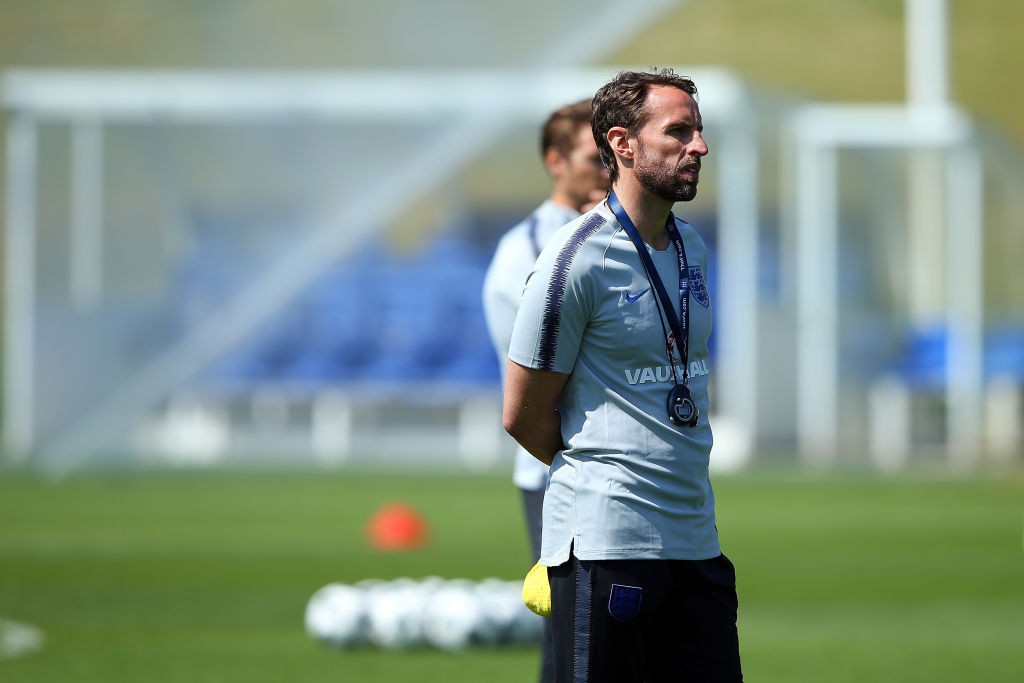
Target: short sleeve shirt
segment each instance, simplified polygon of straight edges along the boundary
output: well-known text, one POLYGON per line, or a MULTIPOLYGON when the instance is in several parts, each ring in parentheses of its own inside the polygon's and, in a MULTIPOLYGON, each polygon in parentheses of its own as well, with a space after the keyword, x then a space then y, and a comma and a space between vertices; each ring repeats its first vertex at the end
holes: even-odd
MULTIPOLYGON (((485 317, 490 337, 497 354, 502 374, 504 374, 513 326, 525 283, 541 249, 558 229, 581 214, 577 211, 549 200, 543 203, 528 217, 505 233, 499 241, 484 279, 482 298, 485 317)), ((516 451, 513 473, 513 480, 516 486, 525 490, 540 490, 546 486, 549 467, 519 446, 516 451)))
MULTIPOLYGON (((510 346, 509 359, 526 367, 570 374, 559 401, 564 449, 555 456, 545 499, 541 562, 553 567, 567 560, 571 551, 578 559, 707 559, 720 553, 708 467, 713 436, 708 421, 708 338, 711 332, 712 310, 706 286, 707 249, 694 228, 676 218, 687 256, 689 291, 688 362, 685 369, 677 356, 671 365, 666 350, 667 324, 659 310, 656 292, 646 275, 635 246, 603 203, 559 230, 541 253, 525 287, 510 346), (669 420, 666 404, 669 392, 685 371, 701 416, 696 427, 677 426, 669 420)), ((669 296, 679 291, 679 262, 674 245, 661 252, 647 247, 669 296)), ((678 295, 672 301, 678 314, 678 295)))

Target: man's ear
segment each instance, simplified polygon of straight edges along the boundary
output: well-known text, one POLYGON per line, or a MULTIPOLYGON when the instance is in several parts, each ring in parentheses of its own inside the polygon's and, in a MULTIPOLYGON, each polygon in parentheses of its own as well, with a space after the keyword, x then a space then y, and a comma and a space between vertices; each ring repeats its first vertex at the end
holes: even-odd
POLYGON ((614 154, 628 161, 632 161, 634 155, 634 151, 630 144, 630 136, 626 128, 622 127, 611 127, 607 133, 607 140, 614 154))
POLYGON ((546 168, 550 176, 554 178, 560 176, 567 159, 562 154, 555 146, 550 146, 545 150, 544 161, 546 168))

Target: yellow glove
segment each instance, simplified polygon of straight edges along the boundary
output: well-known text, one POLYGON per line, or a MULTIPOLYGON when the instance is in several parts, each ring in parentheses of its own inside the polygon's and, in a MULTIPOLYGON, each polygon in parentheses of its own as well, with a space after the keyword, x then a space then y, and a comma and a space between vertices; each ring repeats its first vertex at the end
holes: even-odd
POLYGON ((525 578, 522 591, 522 599, 526 606, 533 612, 543 617, 551 617, 551 596, 548 578, 547 567, 538 562, 531 569, 525 578))

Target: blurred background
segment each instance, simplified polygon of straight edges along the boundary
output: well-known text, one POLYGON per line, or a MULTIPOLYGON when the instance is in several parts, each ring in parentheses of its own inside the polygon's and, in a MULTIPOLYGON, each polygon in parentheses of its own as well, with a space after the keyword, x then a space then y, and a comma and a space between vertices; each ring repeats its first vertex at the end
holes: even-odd
POLYGON ((1024 304, 1013 281, 1023 249, 1021 96, 998 85, 1023 60, 1011 37, 1016 3, 895 2, 777 3, 643 2, 623 18, 613 5, 565 2, 553 7, 488 8, 473 3, 309 2, 285 6, 274 2, 105 2, 86 8, 58 3, 5 3, 3 100, 6 127, 4 428, 9 458, 66 469, 115 458, 211 462, 263 459, 344 461, 452 458, 477 469, 505 466, 510 444, 499 429, 498 369, 484 332, 478 291, 495 240, 547 193, 537 142, 539 122, 558 104, 587 95, 622 66, 671 65, 697 79, 713 149, 710 178, 697 201, 680 210, 712 247, 711 288, 717 305, 713 351, 718 463, 734 467, 771 450, 830 465, 848 458, 895 470, 915 458, 942 458, 961 466, 1015 459, 1021 448, 1024 304))
MULTIPOLYGON (((670 66, 696 80, 711 152, 698 200, 676 207, 710 245, 709 287, 717 315, 712 343, 713 469, 724 477, 720 493, 817 514, 796 502, 806 477, 829 477, 836 501, 876 500, 891 486, 933 477, 973 488, 965 504, 1011 559, 969 575, 992 588, 991 602, 1020 607, 1021 590, 1003 591, 1020 567, 1020 461, 1024 446, 1024 300, 1017 276, 1024 254, 1024 94, 1012 84, 1024 68, 1024 4, 1013 0, 638 0, 632 3, 312 0, 94 0, 0 0, 0 120, 3 124, 3 453, 0 457, 0 523, 11 559, 0 617, 45 622, 67 577, 42 558, 86 568, 108 548, 146 577, 204 563, 216 549, 229 553, 188 585, 235 586, 239 622, 271 615, 294 627, 292 609, 327 580, 436 573, 517 576, 526 549, 482 542, 478 526, 408 563, 362 548, 359 524, 388 496, 428 507, 438 528, 476 508, 441 503, 442 492, 504 510, 508 535, 521 535, 510 480, 512 444, 501 429, 499 367, 484 329, 479 289, 496 240, 548 195, 548 181, 539 155, 539 127, 550 110, 592 93, 620 69, 670 66), (287 589, 256 572, 241 586, 243 546, 267 571, 292 578, 287 589), (255 591, 269 599, 266 615, 245 602, 255 591), (278 557, 290 552, 306 559, 301 571, 278 557), (170 529, 165 543, 144 541, 159 528, 170 529), (348 550, 325 548, 351 535, 348 550)), ((1022 627, 1004 610, 971 637, 985 644, 954 681, 1013 672, 985 666, 1022 627)), ((96 666, 84 650, 22 680, 55 680, 73 670, 107 681, 121 663, 141 677, 145 660, 121 653, 96 666)), ((532 676, 532 653, 483 657, 478 680, 521 680, 532 676)), ((753 654, 764 680, 805 680, 784 665, 795 645, 775 643, 753 654)), ((751 588, 754 638, 779 631, 763 595, 781 593, 768 574, 751 588)), ((230 667, 197 644, 190 655, 221 672, 208 680, 273 680, 267 669, 230 667)), ((739 554, 757 558, 761 506, 738 506, 739 554)), ((86 583, 66 595, 110 631, 110 604, 85 600, 86 583)), ((794 514, 777 521, 796 545, 816 539, 794 514)), ((102 566, 110 600, 134 580, 102 566)), ((935 499, 901 493, 888 502, 920 500, 918 512, 943 508, 935 499)), ((182 663, 163 680, 201 680, 182 663)), ((125 602, 119 630, 143 616, 125 602)), ((294 664, 309 654, 297 645, 278 661, 294 664)), ((381 671, 369 656, 354 681, 381 671)), ((210 599, 180 584, 178 600, 210 599)), ((241 661, 253 641, 225 646, 241 661)), ((52 618, 73 642, 74 621, 52 618)), ((854 575, 855 557, 835 560, 854 575)))

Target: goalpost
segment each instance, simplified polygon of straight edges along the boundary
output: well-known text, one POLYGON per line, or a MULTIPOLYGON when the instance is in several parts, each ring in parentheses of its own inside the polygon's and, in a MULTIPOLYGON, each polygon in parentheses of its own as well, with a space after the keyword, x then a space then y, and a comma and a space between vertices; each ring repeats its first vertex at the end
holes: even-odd
MULTIPOLYGON (((635 25, 624 27, 614 5, 528 67, 320 72, 9 71, 0 83, 0 97, 8 114, 5 273, 4 439, 15 457, 45 456, 64 469, 100 453, 135 448, 139 423, 213 364, 253 336, 370 236, 396 235, 411 213, 434 199, 431 232, 468 209, 462 174, 495 149, 512 156, 535 143, 536 127, 553 107, 590 95, 620 67, 581 68, 616 46, 589 37, 608 34, 624 41, 668 7, 666 0, 648 0, 630 12, 635 25), (244 282, 226 272, 224 289, 206 301, 200 315, 169 306, 191 233, 201 230, 208 213, 237 228, 219 235, 235 247, 225 265, 244 260, 244 282), (262 210, 257 222, 238 211, 262 210)), ((982 369, 984 185, 981 143, 970 117, 948 101, 945 2, 907 0, 908 103, 888 105, 768 105, 737 76, 720 68, 675 66, 696 81, 712 148, 704 184, 695 204, 717 221, 716 361, 713 392, 717 462, 744 462, 756 445, 796 443, 806 464, 834 466, 854 431, 858 453, 873 447, 875 465, 892 470, 907 462, 910 438, 907 386, 865 374, 877 371, 884 349, 850 373, 845 361, 839 261, 850 192, 843 165, 850 155, 889 153, 913 158, 903 179, 897 162, 883 173, 862 164, 854 181, 884 183, 888 204, 872 209, 907 240, 882 244, 889 279, 904 282, 912 326, 938 318, 950 332, 942 398, 950 419, 944 443, 955 466, 971 465, 984 438, 986 390, 982 369), (759 290, 773 254, 764 252, 775 200, 781 208, 779 298, 759 290), (772 145, 780 150, 779 197, 761 168, 772 145), (931 194, 956 186, 940 204, 931 194), (889 248, 910 259, 894 265, 889 248), (842 394, 857 391, 855 411, 842 394)), ((444 452, 470 464, 505 440, 496 413, 497 386, 487 395, 464 396, 444 452)), ((344 453, 357 447, 351 435, 361 426, 343 386, 336 386, 312 407, 306 446, 344 453)), ((1019 379, 1013 399, 994 411, 1005 425, 1019 420, 1019 379)), ((857 239, 879 241, 869 225, 857 239)), ((873 310, 874 322, 893 311, 873 310)))
MULTIPOLYGON (((125 435, 147 410, 255 331, 370 232, 389 228, 409 205, 440 189, 456 172, 508 134, 541 120, 551 109, 573 99, 589 96, 618 69, 557 69, 553 68, 431 72, 395 71, 323 73, 201 73, 106 71, 13 71, 4 75, 2 93, 8 111, 5 400, 5 436, 8 448, 18 455, 43 452, 67 465, 105 449, 127 449, 125 435), (401 139, 388 153, 384 182, 358 184, 354 192, 334 194, 305 219, 308 225, 266 261, 257 278, 219 303, 216 311, 165 346, 155 345, 131 366, 116 358, 89 358, 86 349, 101 355, 105 329, 76 340, 79 367, 64 380, 92 385, 54 395, 51 365, 63 363, 53 340, 40 339, 40 276, 49 301, 60 301, 62 320, 103 327, 90 319, 112 295, 109 229, 111 189, 105 173, 115 155, 114 132, 146 125, 202 133, 215 126, 299 126, 369 125, 374 132, 391 125, 401 139), (40 243, 42 225, 37 184, 41 158, 51 153, 43 142, 63 129, 70 138, 69 227, 65 247, 55 249, 52 234, 40 243), (116 380, 100 382, 88 374, 107 369, 116 380), (55 414, 44 414, 53 401, 61 407, 55 414)), ((757 274, 757 131, 746 89, 739 79, 722 69, 676 67, 699 83, 703 119, 721 140, 715 155, 721 269, 731 275, 722 279, 717 402, 721 413, 742 425, 756 424, 757 274)), ((147 282, 150 288, 165 288, 168 282, 147 282)))
MULTIPOLYGON (((789 130, 795 145, 796 172, 795 205, 798 280, 797 295, 797 378, 798 384, 797 439, 804 462, 818 466, 833 463, 840 449, 842 409, 839 372, 840 337, 838 277, 839 257, 838 239, 840 206, 838 161, 841 150, 896 150, 909 155, 906 268, 900 285, 907 290, 910 324, 919 328, 941 320, 947 335, 944 374, 945 445, 952 465, 961 469, 974 464, 983 445, 984 404, 983 345, 984 307, 984 189, 982 156, 971 119, 950 101, 947 8, 945 0, 905 0, 907 104, 900 105, 811 105, 798 110, 789 130)), ((901 378, 882 377, 870 383, 867 445, 877 466, 887 471, 901 468, 908 460, 912 437, 908 391, 901 378)))

